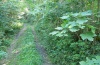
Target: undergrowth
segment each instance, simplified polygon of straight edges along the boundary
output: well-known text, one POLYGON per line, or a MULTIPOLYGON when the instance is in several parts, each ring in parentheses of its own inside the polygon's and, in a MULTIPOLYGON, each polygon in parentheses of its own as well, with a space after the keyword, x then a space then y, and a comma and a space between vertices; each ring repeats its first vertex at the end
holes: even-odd
POLYGON ((41 58, 37 51, 35 47, 34 41, 33 37, 34 39, 33 33, 32 35, 32 31, 30 27, 27 28, 27 29, 23 34, 18 40, 17 44, 16 49, 15 48, 13 52, 14 54, 14 58, 11 60, 10 61, 8 65, 41 65, 41 58))
MULTIPOLYGON (((79 62, 83 60, 85 60, 86 57, 90 57, 89 58, 96 56, 94 55, 100 55, 100 36, 99 32, 100 32, 99 25, 98 27, 100 21, 100 17, 97 16, 100 15, 98 11, 99 9, 99 7, 98 8, 90 8, 93 6, 93 7, 97 6, 97 2, 98 2, 97 0, 93 1, 81 0, 63 0, 65 1, 59 0, 51 0, 49 1, 43 1, 43 4, 34 9, 35 12, 37 11, 40 11, 37 13, 35 13, 35 19, 33 20, 36 22, 35 25, 35 30, 38 36, 38 38, 40 41, 45 47, 47 51, 49 56, 50 56, 52 62, 57 65, 79 65, 79 62), (93 4, 93 5, 89 5, 87 4, 93 4), (79 6, 76 6, 77 5, 79 6), (87 5, 89 6, 86 6, 87 5), (53 35, 50 35, 51 34, 53 35)), ((99 2, 98 4, 99 5, 99 2)))

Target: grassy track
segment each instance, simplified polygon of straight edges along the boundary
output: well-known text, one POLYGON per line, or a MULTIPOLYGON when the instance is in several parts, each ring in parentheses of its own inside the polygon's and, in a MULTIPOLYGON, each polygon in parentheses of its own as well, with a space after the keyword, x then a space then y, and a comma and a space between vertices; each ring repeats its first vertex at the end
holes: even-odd
POLYGON ((13 53, 13 56, 11 60, 10 59, 7 65, 42 65, 41 58, 36 49, 34 42, 34 37, 32 33, 31 27, 28 26, 24 33, 21 35, 16 44, 17 44, 15 49, 14 49, 12 53, 13 53))

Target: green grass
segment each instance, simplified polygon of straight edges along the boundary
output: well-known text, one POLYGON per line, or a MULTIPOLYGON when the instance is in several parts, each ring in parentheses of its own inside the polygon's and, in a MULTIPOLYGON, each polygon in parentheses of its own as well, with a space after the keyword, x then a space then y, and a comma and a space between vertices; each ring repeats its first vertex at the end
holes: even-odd
POLYGON ((32 31, 30 27, 27 28, 27 29, 19 39, 18 38, 16 49, 15 48, 13 52, 14 54, 13 58, 9 61, 8 65, 42 65, 41 58, 36 49, 34 42, 34 37, 32 33, 32 31))

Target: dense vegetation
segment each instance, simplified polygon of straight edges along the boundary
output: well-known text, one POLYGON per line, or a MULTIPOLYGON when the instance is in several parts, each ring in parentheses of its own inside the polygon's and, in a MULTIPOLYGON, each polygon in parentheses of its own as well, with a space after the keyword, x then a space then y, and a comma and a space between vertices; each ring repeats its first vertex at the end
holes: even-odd
MULTIPOLYGON (((99 35, 100 30, 99 28, 100 22, 99 24, 100 18, 100 4, 99 0, 49 0, 51 1, 40 2, 42 3, 38 6, 38 10, 39 12, 35 14, 36 19, 35 22, 37 22, 36 28, 35 29, 38 35, 40 40, 44 45, 47 50, 48 53, 51 58, 52 62, 53 62, 57 65, 79 65, 79 62, 86 59, 86 57, 90 57, 90 58, 100 54, 99 52, 100 50, 100 33, 99 35)), ((81 65, 85 65, 87 64, 83 64, 81 65)))
MULTIPOLYGON (((22 24, 21 22, 25 21, 24 22, 32 24, 35 28, 35 31, 37 34, 38 39, 45 48, 53 64, 54 63, 56 65, 91 65, 97 64, 96 65, 100 64, 100 28, 99 30, 100 24, 100 0, 23 0, 19 1, 13 0, 5 1, 7 0, 3 0, 1 1, 0 2, 0 59, 1 59, 7 55, 6 50, 8 48, 4 48, 9 46, 11 42, 12 36, 21 28, 22 24)), ((20 65, 19 61, 27 61, 26 65, 31 60, 33 59, 31 58, 27 59, 26 57, 22 60, 20 60, 18 61, 19 65, 20 65)), ((21 55, 25 54, 28 56, 26 52, 24 53, 27 49, 25 51, 24 49, 20 55, 19 54, 20 58, 18 59, 22 59, 23 56, 21 55)), ((31 48, 32 50, 34 46, 31 46, 28 52, 29 53, 31 53, 31 48)), ((24 40, 25 36, 24 35, 20 42, 23 43, 22 40, 24 40)), ((24 46, 26 45, 21 44, 24 46)), ((27 41, 28 42, 32 40, 27 41)), ((9 64, 11 65, 13 63, 9 64)), ((24 65, 26 64, 24 63, 23 63, 24 65)), ((41 63, 40 60, 39 62, 41 63)), ((31 35, 30 33, 29 35, 31 35)), ((38 65, 37 63, 36 65, 38 65)), ((31 57, 31 54, 30 55, 31 57)))

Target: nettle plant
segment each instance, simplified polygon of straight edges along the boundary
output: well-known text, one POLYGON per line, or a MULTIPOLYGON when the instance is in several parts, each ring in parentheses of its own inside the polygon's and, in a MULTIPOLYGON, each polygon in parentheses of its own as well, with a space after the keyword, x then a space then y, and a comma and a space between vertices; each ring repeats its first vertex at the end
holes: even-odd
POLYGON ((90 18, 92 14, 92 12, 93 11, 89 10, 88 11, 76 13, 71 13, 73 12, 69 13, 66 13, 64 16, 60 17, 60 18, 64 20, 60 27, 55 28, 56 31, 54 31, 49 34, 54 35, 61 37, 64 36, 68 36, 69 34, 69 33, 77 35, 78 39, 79 40, 90 41, 94 41, 94 37, 97 35, 95 33, 96 27, 95 27, 92 25, 90 24, 92 23, 91 20, 93 19, 90 18))

